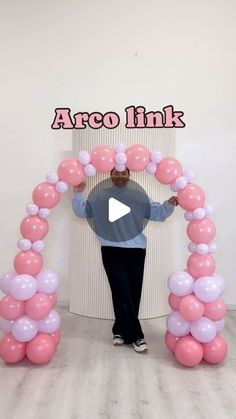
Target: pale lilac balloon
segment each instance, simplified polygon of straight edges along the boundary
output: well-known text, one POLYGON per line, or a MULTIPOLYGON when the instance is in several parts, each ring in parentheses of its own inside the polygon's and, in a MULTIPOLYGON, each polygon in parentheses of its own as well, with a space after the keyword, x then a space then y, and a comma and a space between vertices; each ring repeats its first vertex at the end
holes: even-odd
POLYGON ((156 171, 157 166, 156 165, 154 162, 149 162, 146 167, 145 170, 148 174, 154 174, 156 171))
POLYGON ((55 186, 56 191, 62 194, 62 193, 66 193, 68 190, 68 184, 66 182, 62 181, 58 181, 55 186))
POLYGON ((22 239, 17 242, 17 247, 21 250, 26 251, 30 249, 31 249, 32 245, 31 241, 27 239, 22 239))
POLYGON ((40 240, 36 240, 38 241, 33 242, 32 247, 33 250, 37 252, 41 252, 45 249, 45 245, 44 241, 40 240))
POLYGON ((56 172, 50 172, 48 173, 47 174, 46 179, 48 183, 52 184, 56 184, 58 182, 59 178, 56 172))
POLYGON ((47 293, 45 294, 50 294, 55 292, 58 286, 58 276, 54 271, 48 270, 42 270, 36 277, 37 282, 38 292, 47 293))
POLYGON ((207 203, 204 207, 206 215, 206 216, 210 216, 213 212, 213 206, 208 204, 207 203))
POLYGON ((1 276, 0 279, 0 289, 3 293, 7 294, 10 293, 10 284, 12 280, 17 274, 15 271, 11 271, 11 272, 6 273, 1 276))
POLYGON ((154 150, 151 154, 151 160, 152 162, 157 164, 161 161, 163 157, 162 158, 162 153, 160 151, 156 150, 154 150))
POLYGON ((96 170, 95 166, 91 165, 93 164, 88 164, 84 167, 84 171, 85 175, 90 177, 91 176, 95 176, 96 174, 96 170))
POLYGON ((194 218, 193 213, 190 211, 186 211, 188 212, 185 212, 184 216, 187 221, 192 221, 194 218))
POLYGON ((120 144, 115 145, 114 149, 116 152, 117 153, 124 153, 126 148, 124 144, 120 143, 120 144))
POLYGON ((126 169, 126 166, 125 165, 116 163, 115 168, 117 171, 122 172, 126 169))
POLYGON ((34 215, 38 214, 39 210, 39 207, 35 204, 32 203, 28 203, 26 207, 26 211, 28 214, 33 216, 34 215))
POLYGON ((57 311, 53 310, 51 310, 48 316, 38 321, 38 324, 39 332, 46 333, 50 333, 50 334, 55 332, 59 329, 60 325, 60 317, 57 311))
POLYGON ((171 190, 174 192, 178 192, 179 188, 174 185, 176 184, 172 183, 170 186, 171 190))
POLYGON ((215 279, 220 289, 220 295, 222 295, 225 291, 226 286, 224 278, 219 274, 217 273, 213 273, 212 276, 213 279, 214 277, 214 281, 215 279))
POLYGON ((193 213, 192 211, 194 219, 201 219, 205 218, 206 215, 205 210, 204 208, 195 208, 197 209, 193 210, 193 213))
POLYGON ((193 278, 188 272, 184 271, 176 271, 171 274, 168 279, 168 286, 171 292, 176 295, 179 296, 185 296, 191 294, 193 290, 193 286, 194 280, 193 278))
POLYGON ((168 315, 166 322, 166 326, 168 331, 175 336, 180 337, 188 335, 190 331, 190 322, 185 320, 180 314, 179 311, 173 311, 172 313, 168 315))
POLYGON ((37 284, 36 280, 33 276, 26 274, 22 274, 15 276, 12 280, 10 284, 10 292, 14 298, 23 301, 25 301, 31 298, 37 291, 37 284))
POLYGON ((209 251, 209 249, 208 244, 202 243, 198 244, 197 244, 196 248, 196 252, 200 255, 206 255, 209 251))
POLYGON ((196 250, 197 245, 195 243, 191 242, 188 244, 188 250, 192 253, 194 253, 196 250))
POLYGON ((191 182, 194 178, 194 173, 190 170, 188 169, 184 171, 183 176, 189 181, 187 182, 191 182))
POLYGON ((190 331, 193 337, 202 343, 206 343, 212 341, 216 336, 217 331, 216 329, 215 322, 204 316, 199 319, 195 321, 191 322, 190 331))
POLYGON ((11 332, 15 339, 21 342, 28 342, 34 338, 37 335, 38 331, 38 322, 25 315, 24 315, 15 320, 13 327, 12 325, 12 330, 11 332))
POLYGON ((39 217, 43 219, 47 219, 50 215, 50 209, 46 208, 40 208, 39 211, 39 217))
POLYGON ((0 316, 0 330, 6 333, 10 333, 12 329, 13 323, 14 325, 15 320, 7 320, 0 316))
POLYGON ((79 162, 84 165, 85 165, 89 164, 91 159, 90 154, 86 151, 80 151, 78 157, 79 162))
POLYGON ((122 164, 124 165, 126 163, 127 159, 127 157, 125 153, 122 153, 120 152, 116 154, 115 157, 115 162, 118 164, 122 164))
POLYGON ((175 180, 174 184, 176 188, 181 189, 185 188, 188 182, 189 181, 185 178, 187 177, 181 176, 180 176, 175 180))
POLYGON ((217 299, 220 295, 220 290, 221 292, 220 286, 217 281, 213 277, 209 276, 202 276, 204 277, 200 277, 194 282, 193 289, 193 290, 196 296, 200 301, 208 303, 213 301, 217 299))
POLYGON ((213 254, 217 252, 217 245, 215 243, 211 243, 208 245, 209 249, 209 253, 213 254))
POLYGON ((225 320, 224 318, 220 320, 214 322, 215 324, 216 329, 217 333, 220 333, 224 328, 225 324, 225 320))

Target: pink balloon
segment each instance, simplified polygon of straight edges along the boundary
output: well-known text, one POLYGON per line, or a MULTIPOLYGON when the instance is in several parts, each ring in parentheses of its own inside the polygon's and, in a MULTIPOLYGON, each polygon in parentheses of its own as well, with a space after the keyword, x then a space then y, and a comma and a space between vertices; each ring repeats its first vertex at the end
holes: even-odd
POLYGON ((170 352, 174 354, 175 349, 176 345, 180 338, 180 337, 175 336, 168 331, 166 331, 165 336, 165 342, 166 346, 169 350, 170 352))
POLYGON ((203 316, 204 310, 205 309, 204 304, 200 301, 193 295, 187 295, 182 298, 180 303, 179 306, 179 311, 183 318, 189 321, 193 321, 197 320, 201 317, 203 316))
POLYGON ((194 338, 191 336, 185 336, 180 339, 177 343, 175 349, 175 355, 178 362, 184 366, 189 367, 194 367, 200 363, 202 361, 203 357, 203 345, 194 338))
POLYGON ((61 334, 59 330, 58 330, 52 334, 51 335, 53 338, 56 345, 56 347, 59 343, 61 338, 61 334))
POLYGON ((188 211, 192 211, 195 209, 203 206, 205 202, 205 194, 202 188, 197 185, 193 183, 189 183, 186 187, 178 191, 177 196, 179 205, 184 209, 188 211))
POLYGON ((47 294, 52 304, 52 306, 55 306, 57 302, 57 294, 55 291, 54 293, 48 294, 47 294))
POLYGON ((144 146, 139 144, 135 144, 137 145, 133 145, 126 149, 125 154, 126 152, 127 160, 126 165, 130 170, 135 171, 141 171, 145 169, 150 160, 150 153, 148 149, 144 146))
POLYGON ((29 240, 32 242, 39 240, 41 240, 47 235, 49 228, 49 226, 47 220, 41 218, 36 215, 34 216, 28 216, 23 219, 20 225, 20 229, 21 233, 24 238, 29 240))
POLYGON ((183 170, 181 165, 179 161, 175 158, 171 157, 167 157, 162 159, 160 163, 158 164, 156 172, 155 171, 155 176, 158 181, 163 184, 170 184, 174 182, 176 178, 182 175, 183 174, 183 170))
POLYGON ((38 333, 37 336, 27 343, 26 348, 26 354, 29 360, 34 363, 36 364, 40 364, 47 363, 53 356, 55 352, 56 348, 56 346, 53 337, 48 334, 40 333, 38 333))
POLYGON ((41 271, 43 263, 43 259, 41 254, 32 250, 29 250, 25 252, 21 251, 15 256, 14 261, 14 265, 15 271, 19 274, 28 274, 33 276, 38 274, 41 271))
POLYGON ((25 302, 25 313, 30 317, 35 320, 38 320, 42 319, 48 315, 52 308, 52 302, 47 294, 40 293, 36 293, 34 296, 25 302))
POLYGON ((60 179, 61 180, 67 183, 68 185, 73 186, 77 185, 83 182, 84 178, 84 171, 83 166, 78 160, 74 159, 69 159, 62 161, 59 166, 57 172, 60 179))
POLYGON ((212 302, 203 304, 205 305, 205 307, 204 316, 214 321, 222 320, 224 317, 226 313, 226 307, 224 302, 222 299, 218 299, 212 302))
POLYGON ((188 259, 187 264, 188 272, 195 278, 201 277, 204 276, 210 276, 214 273, 216 264, 214 259, 210 254, 204 255, 200 255, 196 253, 193 253, 188 259))
POLYGON ((40 208, 49 208, 49 209, 54 207, 59 203, 61 195, 60 193, 56 191, 55 186, 47 182, 43 182, 36 186, 34 190, 33 191, 32 197, 34 204, 35 204, 40 208))
POLYGON ((12 363, 17 363, 21 361, 25 356, 26 344, 23 342, 18 342, 9 332, 3 339, 1 343, 1 351, 0 355, 4 361, 4 362, 14 364, 12 363))
POLYGON ((198 244, 203 243, 207 243, 207 244, 211 242, 215 236, 216 232, 216 228, 214 223, 213 222, 210 218, 205 218, 201 219, 196 219, 192 221, 188 224, 187 230, 187 234, 191 241, 198 244))
POLYGON ((115 150, 108 146, 103 145, 105 146, 99 146, 93 149, 90 154, 91 158, 90 164, 91 164, 95 167, 98 172, 108 172, 112 170, 114 168, 115 164, 115 150))
POLYGON ((218 364, 222 362, 225 358, 227 354, 228 350, 228 347, 226 342, 222 336, 217 335, 213 341, 206 343, 203 344, 203 353, 204 351, 203 357, 205 361, 211 364, 218 364))
POLYGON ((5 319, 10 320, 14 320, 24 314, 24 301, 21 301, 14 298, 11 294, 7 294, 0 302, 0 315, 5 319))
POLYGON ((169 304, 174 311, 179 310, 179 306, 181 299, 181 297, 176 295, 172 293, 170 293, 168 299, 169 304))

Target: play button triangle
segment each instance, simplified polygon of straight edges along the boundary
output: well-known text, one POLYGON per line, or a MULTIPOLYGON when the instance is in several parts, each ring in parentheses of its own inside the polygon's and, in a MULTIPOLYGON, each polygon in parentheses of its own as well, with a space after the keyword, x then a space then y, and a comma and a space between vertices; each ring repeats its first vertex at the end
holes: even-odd
POLYGON ((113 222, 121 218, 127 214, 131 212, 131 211, 130 207, 126 205, 114 198, 109 198, 108 207, 108 217, 110 222, 113 222))

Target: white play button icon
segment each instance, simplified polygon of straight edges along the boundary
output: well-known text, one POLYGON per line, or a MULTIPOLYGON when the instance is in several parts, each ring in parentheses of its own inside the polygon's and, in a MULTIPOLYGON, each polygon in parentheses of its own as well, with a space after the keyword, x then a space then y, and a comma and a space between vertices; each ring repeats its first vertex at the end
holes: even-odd
POLYGON ((109 198, 108 217, 110 222, 113 222, 119 219, 127 214, 131 212, 131 211, 130 207, 122 203, 116 199, 114 198, 109 198))

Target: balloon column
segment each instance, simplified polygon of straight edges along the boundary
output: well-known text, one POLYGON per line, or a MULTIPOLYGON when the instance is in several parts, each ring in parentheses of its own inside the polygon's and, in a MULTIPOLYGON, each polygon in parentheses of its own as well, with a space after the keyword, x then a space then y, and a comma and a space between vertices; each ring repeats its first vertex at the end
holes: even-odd
POLYGON ((81 151, 77 158, 68 159, 61 162, 56 172, 48 173, 45 181, 35 187, 32 194, 32 202, 26 205, 27 214, 20 224, 20 230, 22 237, 17 243, 19 250, 13 261, 14 269, 0 278, 0 289, 5 295, 0 301, 0 329, 6 334, 0 341, 0 357, 7 363, 16 363, 27 357, 32 363, 39 364, 47 363, 53 356, 60 339, 60 317, 54 307, 57 301, 58 275, 51 270, 44 269, 42 253, 45 247, 44 239, 49 231, 48 219, 51 210, 60 202, 61 194, 67 192, 68 188, 81 183, 86 176, 95 176, 97 171, 107 173, 114 167, 121 172, 127 167, 132 171, 145 171, 161 183, 170 186, 172 191, 177 192, 179 204, 185 211, 185 217, 188 222, 187 233, 191 241, 188 248, 191 254, 187 262, 187 269, 171 273, 168 279, 168 286, 170 290, 169 301, 172 310, 167 319, 167 330, 165 336, 166 347, 175 355, 178 362, 185 366, 192 367, 204 360, 211 364, 217 364, 223 361, 227 353, 227 345, 220 333, 224 326, 225 305, 221 297, 225 288, 224 278, 215 272, 215 261, 212 255, 217 250, 213 240, 216 232, 214 223, 210 218, 213 208, 205 203, 205 192, 193 182, 193 173, 189 170, 183 171, 182 166, 176 158, 162 156, 161 152, 157 150, 150 152, 145 146, 138 144, 126 148, 122 143, 113 148, 108 146, 98 146, 90 152, 81 151))

